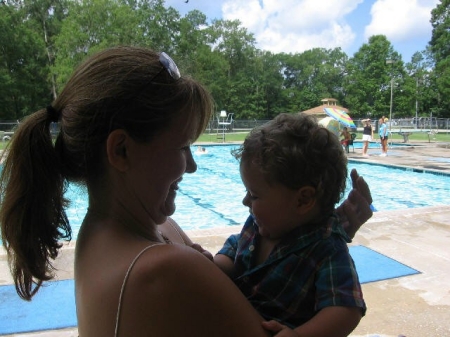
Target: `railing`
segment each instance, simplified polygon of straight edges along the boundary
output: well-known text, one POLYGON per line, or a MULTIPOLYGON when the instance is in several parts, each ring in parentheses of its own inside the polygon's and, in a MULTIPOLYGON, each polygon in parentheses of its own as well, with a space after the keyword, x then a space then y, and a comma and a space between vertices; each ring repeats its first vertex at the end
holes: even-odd
MULTIPOLYGON (((418 118, 407 118, 393 119, 387 122, 388 128, 404 131, 406 132, 410 130, 421 130, 429 132, 429 131, 434 130, 440 133, 450 133, 450 118, 431 118, 422 117, 418 118)), ((257 126, 261 125, 269 121, 267 120, 259 120, 253 119, 251 120, 233 120, 226 128, 225 132, 238 132, 240 131, 245 132, 250 130, 257 126)), ((5 131, 5 134, 12 135, 19 122, 17 121, 0 121, 0 131, 5 131)), ((218 121, 215 119, 211 119, 207 128, 206 132, 211 133, 217 133, 218 130, 222 130, 222 126, 218 125, 218 121)), ((363 123, 360 119, 353 119, 358 131, 362 131, 363 123)), ((375 128, 376 132, 378 129, 378 119, 373 119, 372 124, 375 128)), ((57 124, 53 123, 51 127, 51 130, 53 134, 57 132, 57 124)))
MULTIPOLYGON (((388 128, 392 129, 409 131, 407 130, 420 130, 428 132, 434 130, 439 132, 450 133, 450 118, 431 118, 421 117, 419 118, 408 118, 392 119, 392 121, 388 121, 387 124, 388 128)), ((357 127, 358 131, 362 129, 364 123, 360 120, 354 120, 354 122, 357 127)), ((378 131, 378 119, 373 119, 372 123, 378 131)))
MULTIPOLYGON (((409 118, 393 119, 387 122, 388 128, 395 129, 414 129, 426 131, 429 130, 437 130, 440 132, 445 132, 450 133, 450 118, 428 118, 420 117, 422 118, 409 118)), ((228 126, 226 132, 232 132, 247 131, 252 129, 267 122, 269 120, 258 120, 254 119, 252 120, 233 120, 232 124, 228 126)), ((211 120, 207 129, 207 132, 212 133, 216 132, 218 128, 221 130, 216 120, 211 120)), ((362 131, 363 125, 362 119, 353 119, 358 131, 362 131)), ((378 131, 378 119, 372 119, 372 124, 378 131)))
MULTIPOLYGON (((255 120, 257 119, 249 120, 234 120, 228 125, 226 125, 225 132, 247 132, 255 127, 264 124, 270 120, 255 120)), ((223 131, 223 125, 220 125, 218 121, 211 119, 207 128, 206 132, 211 133, 215 133, 223 131)))
POLYGON ((3 121, 1 122, 0 123, 0 131, 11 132, 13 132, 16 127, 18 126, 19 122, 17 121, 3 121))

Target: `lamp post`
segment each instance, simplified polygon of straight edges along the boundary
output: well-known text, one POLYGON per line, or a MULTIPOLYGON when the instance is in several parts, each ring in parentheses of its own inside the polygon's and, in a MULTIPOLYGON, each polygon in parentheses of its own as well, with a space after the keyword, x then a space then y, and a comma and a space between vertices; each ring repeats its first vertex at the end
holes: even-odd
POLYGON ((416 92, 415 109, 415 122, 416 130, 418 127, 418 93, 419 79, 416 75, 416 92))
MULTIPOLYGON (((392 67, 390 72, 391 76, 390 85, 391 89, 390 98, 390 105, 389 128, 389 132, 391 133, 392 120, 392 116, 393 98, 393 82, 394 80, 392 74, 392 67)), ((394 62, 394 61, 390 59, 386 59, 386 64, 393 64, 394 62)))

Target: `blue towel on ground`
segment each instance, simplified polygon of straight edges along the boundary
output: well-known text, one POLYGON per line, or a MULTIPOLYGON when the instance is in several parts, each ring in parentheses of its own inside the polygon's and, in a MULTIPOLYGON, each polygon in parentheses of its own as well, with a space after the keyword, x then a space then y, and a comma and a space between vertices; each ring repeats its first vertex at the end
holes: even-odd
MULTIPOLYGON (((35 331, 52 330, 77 326, 74 290, 74 280, 59 281, 47 282, 38 292, 33 298, 31 302, 24 301, 19 298, 13 285, 0 286, 0 335, 35 331)), ((382 254, 363 246, 351 246, 349 249, 359 275, 360 282, 365 283, 372 282, 420 273, 419 272, 382 254)))

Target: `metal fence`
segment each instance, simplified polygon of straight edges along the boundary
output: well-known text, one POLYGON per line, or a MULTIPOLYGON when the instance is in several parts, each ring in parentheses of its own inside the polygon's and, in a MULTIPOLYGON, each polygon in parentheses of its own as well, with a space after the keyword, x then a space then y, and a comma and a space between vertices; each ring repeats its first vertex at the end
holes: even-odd
MULTIPOLYGON (((395 119, 387 122, 388 126, 393 129, 410 130, 408 129, 433 130, 437 130, 435 131, 450 133, 450 118, 427 118, 423 117, 417 118, 405 118, 395 119)), ((268 122, 268 120, 234 120, 224 128, 226 132, 231 132, 248 131, 255 127, 268 122)), ((211 133, 223 131, 223 126, 219 124, 219 120, 211 120, 207 129, 206 132, 211 133)), ((357 130, 361 131, 363 127, 362 119, 353 119, 357 130)), ((378 119, 372 121, 372 125, 374 125, 376 130, 378 130, 378 119)))
MULTIPOLYGON (((406 118, 394 119, 388 122, 388 126, 393 129, 411 129, 434 130, 442 132, 450 133, 450 118, 421 117, 417 118, 406 118)), ((257 126, 261 125, 269 121, 267 120, 233 120, 227 125, 220 125, 219 119, 211 119, 208 125, 206 132, 211 133, 224 132, 245 132, 250 130, 257 126)), ((11 136, 18 125, 20 121, 0 121, 0 131, 3 136, 11 136)), ((363 122, 359 119, 354 119, 357 130, 362 130, 363 126, 363 122)), ((52 123, 51 128, 52 133, 56 133, 58 128, 57 123, 52 123)), ((378 127, 378 120, 373 120, 372 123, 377 130, 378 127)))
POLYGON ((17 121, 1 121, 0 124, 0 131, 11 132, 13 132, 16 127, 18 126, 19 122, 17 121))
POLYGON ((211 133, 222 132, 224 128, 226 132, 237 132, 241 131, 243 132, 247 132, 255 127, 264 124, 270 120, 255 120, 257 119, 249 120, 232 120, 229 125, 220 125, 220 121, 216 119, 211 119, 208 125, 206 132, 211 133))
MULTIPOLYGON (((387 122, 388 129, 393 129, 403 131, 413 130, 432 131, 447 133, 450 133, 450 118, 427 118, 423 117, 417 118, 405 118, 393 119, 387 122)), ((354 120, 356 126, 358 130, 363 129, 363 122, 360 120, 354 120)), ((371 124, 375 125, 375 129, 378 130, 378 120, 374 120, 371 124)))

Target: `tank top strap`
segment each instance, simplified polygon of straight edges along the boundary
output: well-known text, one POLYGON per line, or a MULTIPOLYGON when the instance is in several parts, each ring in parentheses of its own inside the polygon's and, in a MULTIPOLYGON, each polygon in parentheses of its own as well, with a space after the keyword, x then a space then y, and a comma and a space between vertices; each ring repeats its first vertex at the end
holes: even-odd
POLYGON ((137 261, 142 255, 144 253, 149 249, 156 246, 160 245, 164 245, 164 243, 155 243, 153 244, 148 246, 138 253, 136 257, 133 260, 128 268, 121 287, 117 312, 116 319, 115 331, 114 336, 117 337, 118 335, 119 322, 120 318, 121 308, 123 295, 126 284, 133 267, 137 261))

